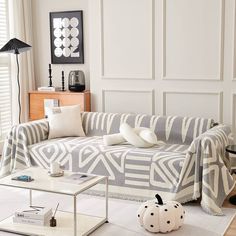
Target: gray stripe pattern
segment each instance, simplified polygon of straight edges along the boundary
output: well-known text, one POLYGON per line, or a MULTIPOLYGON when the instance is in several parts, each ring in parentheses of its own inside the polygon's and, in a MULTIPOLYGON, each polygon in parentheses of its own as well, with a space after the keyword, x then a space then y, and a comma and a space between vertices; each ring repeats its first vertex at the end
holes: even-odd
POLYGON ((150 128, 154 131, 157 136, 158 140, 174 144, 190 144, 193 140, 195 138, 210 128, 214 121, 211 119, 180 117, 172 117, 143 115, 125 114, 90 112, 83 112, 82 119, 84 130, 87 136, 102 135, 108 134, 119 133, 119 128, 122 123, 126 122, 132 127, 145 127, 150 128))
POLYGON ((45 120, 41 120, 39 121, 35 121, 22 124, 17 126, 13 126, 8 135, 5 141, 2 156, 0 171, 0 176, 4 176, 10 173, 16 169, 21 169, 31 165, 30 156, 28 150, 28 145, 31 145, 47 139, 48 135, 48 122, 45 120))

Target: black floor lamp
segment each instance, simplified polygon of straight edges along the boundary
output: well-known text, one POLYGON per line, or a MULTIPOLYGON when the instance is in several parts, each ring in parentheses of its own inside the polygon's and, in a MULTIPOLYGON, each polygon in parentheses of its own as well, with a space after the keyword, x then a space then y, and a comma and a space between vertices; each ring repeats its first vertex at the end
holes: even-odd
POLYGON ((18 96, 19 114, 19 123, 21 123, 21 105, 20 92, 20 88, 19 71, 19 63, 18 56, 19 54, 28 50, 32 47, 31 46, 23 42, 16 38, 12 38, 14 39, 10 39, 0 50, 0 53, 4 53, 2 52, 9 53, 13 53, 16 55, 17 71, 17 76, 18 92, 18 96))

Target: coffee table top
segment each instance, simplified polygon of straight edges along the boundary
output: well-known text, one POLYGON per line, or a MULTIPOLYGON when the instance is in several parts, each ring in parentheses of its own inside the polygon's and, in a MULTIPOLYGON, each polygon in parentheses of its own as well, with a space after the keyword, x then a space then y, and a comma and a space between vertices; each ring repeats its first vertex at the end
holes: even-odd
POLYGON ((60 177, 50 177, 48 174, 48 170, 42 168, 36 167, 31 167, 24 170, 19 171, 15 173, 0 179, 0 186, 5 186, 12 187, 42 191, 62 194, 74 196, 90 188, 108 177, 104 176, 100 176, 94 175, 95 177, 80 184, 65 182, 62 181, 62 177, 63 178, 72 174, 74 172, 66 171, 64 172, 64 176, 60 177), (13 180, 12 179, 12 178, 20 175, 29 175, 35 180, 31 182, 24 182, 13 180))

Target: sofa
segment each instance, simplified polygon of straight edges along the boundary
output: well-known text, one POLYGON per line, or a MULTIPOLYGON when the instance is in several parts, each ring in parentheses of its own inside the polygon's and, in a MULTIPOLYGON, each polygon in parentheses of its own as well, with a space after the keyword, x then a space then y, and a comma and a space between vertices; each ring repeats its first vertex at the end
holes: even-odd
MULTIPOLYGON (((40 120, 13 126, 5 142, 0 172, 1 176, 6 175, 17 169, 25 168, 33 165, 49 169, 50 161, 58 161, 64 169, 109 176, 109 191, 111 196, 127 199, 142 200, 153 198, 157 193, 167 200, 176 200, 182 203, 201 198, 201 206, 208 213, 215 215, 222 215, 221 207, 224 200, 233 188, 235 183, 230 173, 230 164, 228 155, 225 151, 225 146, 232 143, 231 127, 221 124, 213 127, 214 120, 210 119, 172 116, 153 116, 141 114, 120 114, 93 112, 85 112, 81 114, 83 127, 86 137, 68 137, 52 139, 48 139, 49 126, 47 120, 40 120), (126 123, 133 127, 148 127, 154 131, 158 139, 166 143, 149 148, 137 148, 127 143, 119 145, 104 146, 102 135, 118 133, 121 123, 126 123)), ((93 190, 99 192, 100 189, 93 190)))

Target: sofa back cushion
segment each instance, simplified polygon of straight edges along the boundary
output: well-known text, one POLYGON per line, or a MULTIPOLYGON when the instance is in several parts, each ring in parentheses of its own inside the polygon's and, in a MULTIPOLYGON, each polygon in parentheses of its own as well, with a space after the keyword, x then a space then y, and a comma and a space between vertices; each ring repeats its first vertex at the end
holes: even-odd
POLYGON ((132 127, 144 127, 151 128, 156 134, 158 139, 168 143, 185 144, 190 144, 194 138, 205 132, 206 130, 210 129, 213 123, 213 119, 197 118, 189 117, 167 116, 155 116, 140 114, 137 115, 131 114, 103 113, 99 112, 83 112, 82 115, 82 120, 84 131, 87 136, 101 136, 107 134, 119 133, 119 128, 121 123, 128 123, 132 127))

